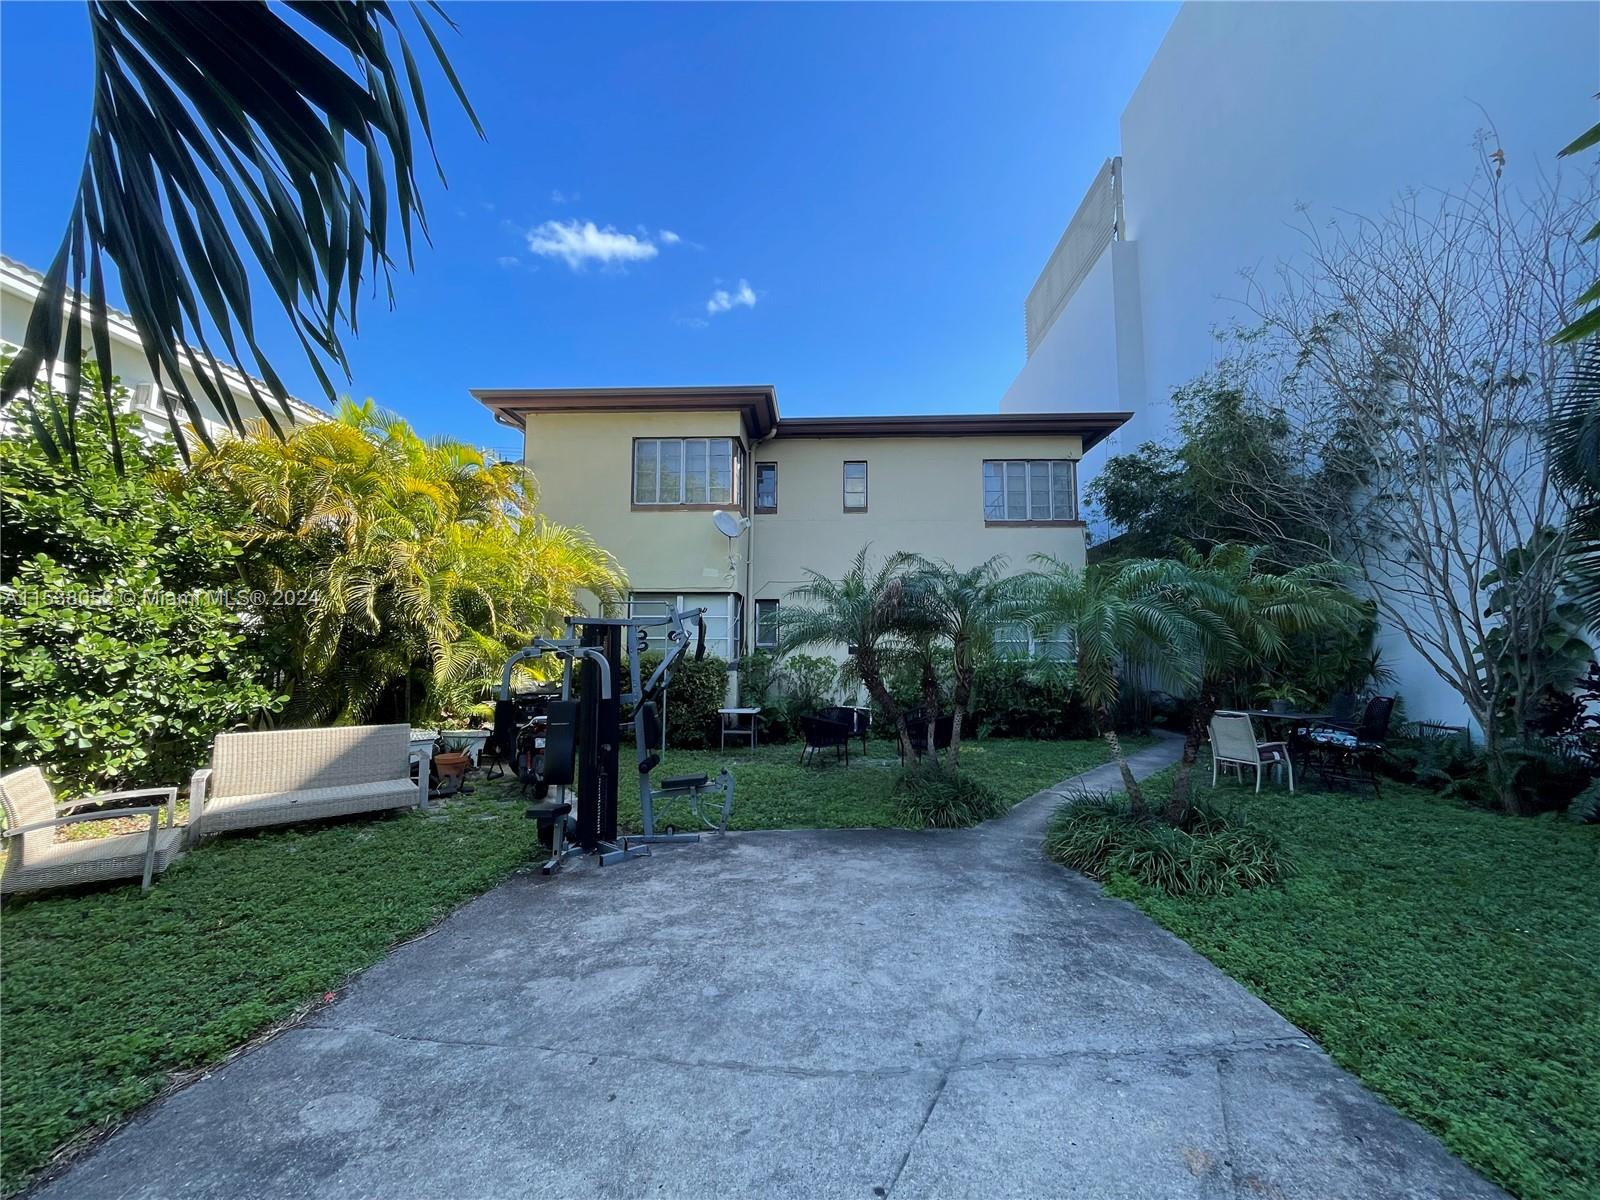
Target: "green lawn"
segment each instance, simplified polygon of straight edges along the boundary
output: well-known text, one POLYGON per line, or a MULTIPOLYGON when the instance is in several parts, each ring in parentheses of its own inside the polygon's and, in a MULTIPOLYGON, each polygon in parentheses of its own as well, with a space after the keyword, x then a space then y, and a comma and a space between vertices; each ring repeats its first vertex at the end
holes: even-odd
MULTIPOLYGON (((1551 817, 1529 820, 1457 807, 1420 790, 1385 784, 1381 800, 1346 793, 1289 795, 1276 788, 1259 796, 1226 782, 1214 796, 1280 833, 1296 871, 1286 885, 1217 898, 1180 900, 1120 880, 1111 885, 1317 1039, 1335 1059, 1407 1114, 1438 1133, 1455 1153, 1523 1200, 1589 1200, 1600 1195, 1600 830, 1551 817)), ((1166 781, 1157 776, 1150 793, 1161 795, 1166 781)))
MULTIPOLYGON (((834 760, 831 751, 818 753, 815 765, 799 766, 800 747, 794 744, 740 749, 669 752, 655 777, 705 772, 712 776, 726 763, 735 777, 735 801, 730 829, 889 827, 899 826, 891 788, 898 764, 894 742, 869 740, 866 755, 859 754, 860 742, 853 743, 850 766, 834 760)), ((1097 766, 1109 758, 1105 745, 1098 741, 1056 742, 993 739, 962 744, 962 766, 1013 804, 1068 776, 1097 766)), ((640 829, 638 800, 631 779, 625 778, 619 802, 619 826, 626 832, 640 829)), ((658 829, 669 820, 689 828, 683 809, 656 813, 658 829)), ((1148 744, 1148 738, 1124 738, 1127 752, 1148 744)))
MULTIPOLYGON (((118 1120, 159 1093, 171 1072, 210 1065, 261 1030, 298 1012, 463 901, 487 889, 531 858, 536 826, 525 819, 517 787, 487 785, 430 815, 412 814, 213 839, 169 869, 146 897, 134 886, 7 901, 4 912, 3 1038, 0 1042, 0 1125, 5 1129, 0 1184, 8 1192, 22 1185, 57 1148, 99 1124, 118 1120)), ((672 752, 664 770, 681 773, 732 764, 736 775, 735 828, 894 825, 892 744, 875 743, 865 761, 800 768, 797 747, 764 747, 752 753, 672 752)), ((964 746, 964 763, 1013 802, 1104 759, 1101 744, 991 741, 964 746)), ((622 829, 638 828, 637 796, 625 777, 622 829)))

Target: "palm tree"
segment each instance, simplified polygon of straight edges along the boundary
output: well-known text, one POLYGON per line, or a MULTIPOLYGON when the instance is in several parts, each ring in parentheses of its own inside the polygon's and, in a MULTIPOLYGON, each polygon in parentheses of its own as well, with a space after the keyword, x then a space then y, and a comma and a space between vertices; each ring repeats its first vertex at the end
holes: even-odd
MULTIPOLYGON (((219 369, 212 342, 241 366, 244 347, 284 416, 293 420, 285 388, 257 341, 250 279, 264 277, 331 401, 330 366, 350 373, 340 333, 356 327, 356 303, 363 284, 381 282, 390 299, 395 224, 409 264, 415 232, 428 233, 415 171, 417 130, 433 151, 433 132, 421 75, 396 11, 384 0, 270 6, 262 0, 220 5, 89 0, 89 22, 95 62, 95 86, 87 150, 67 230, 34 304, 21 348, 0 381, 0 410, 21 393, 33 431, 50 455, 76 458, 74 430, 82 390, 70 369, 65 405, 39 413, 29 392, 44 363, 80 361, 87 341, 100 368, 99 399, 110 414, 112 369, 104 261, 109 258, 163 397, 175 442, 186 456, 182 422, 212 446, 187 370, 231 429, 245 432, 239 403, 219 369)), ((428 16, 439 6, 406 6, 477 132, 483 134, 428 16)), ((253 379, 245 390, 276 433, 278 421, 253 379)))
POLYGON ((1570 591, 1592 629, 1600 630, 1600 339, 1582 346, 1555 413, 1549 436, 1553 471, 1569 493, 1567 560, 1570 572, 1570 591))
POLYGON ((404 688, 409 719, 411 680, 421 678, 427 715, 457 710, 485 698, 509 652, 539 634, 555 632, 585 592, 611 604, 626 585, 616 564, 582 531, 550 524, 535 509, 530 478, 517 464, 490 461, 468 444, 420 439, 404 421, 372 405, 344 401, 331 422, 300 427, 281 440, 264 423, 199 455, 187 485, 209 489, 235 510, 248 585, 291 602, 267 606, 258 616, 287 666, 281 690, 290 695, 290 717, 299 720, 357 720, 387 693, 404 688))
POLYGON ((980 565, 963 570, 941 560, 920 559, 913 580, 915 605, 938 636, 949 643, 952 657, 952 724, 948 763, 951 769, 958 769, 964 716, 971 697, 978 653, 994 645, 997 632, 1004 624, 1025 621, 1028 608, 1020 580, 1005 573, 1007 559, 996 555, 980 565))
POLYGON ((1186 684, 1194 678, 1194 648, 1201 635, 1189 606, 1165 584, 1168 568, 1159 560, 1132 560, 1094 564, 1082 569, 1048 555, 1036 555, 1033 560, 1043 568, 1026 583, 1034 630, 1069 638, 1074 649, 1078 690, 1090 710, 1097 730, 1108 743, 1135 812, 1146 808, 1144 796, 1127 763, 1111 717, 1120 695, 1119 670, 1123 665, 1154 665, 1176 682, 1186 684))
POLYGON ((1183 822, 1189 810, 1193 767, 1224 688, 1256 677, 1265 668, 1282 661, 1292 635, 1323 630, 1356 628, 1367 614, 1360 600, 1339 584, 1351 574, 1344 564, 1328 561, 1303 565, 1280 573, 1263 573, 1257 564, 1268 552, 1268 548, 1228 543, 1213 546, 1205 555, 1187 547, 1178 559, 1162 561, 1158 575, 1165 590, 1184 604, 1195 629, 1196 697, 1165 818, 1174 825, 1183 822))
POLYGON ((891 555, 874 568, 870 563, 868 544, 855 554, 845 572, 837 580, 807 569, 808 582, 789 593, 801 606, 783 613, 782 654, 805 647, 846 647, 848 656, 842 674, 859 679, 872 699, 895 726, 903 756, 912 754, 906 719, 885 685, 884 672, 893 654, 903 646, 903 626, 908 610, 907 577, 917 564, 914 556, 902 552, 891 555))

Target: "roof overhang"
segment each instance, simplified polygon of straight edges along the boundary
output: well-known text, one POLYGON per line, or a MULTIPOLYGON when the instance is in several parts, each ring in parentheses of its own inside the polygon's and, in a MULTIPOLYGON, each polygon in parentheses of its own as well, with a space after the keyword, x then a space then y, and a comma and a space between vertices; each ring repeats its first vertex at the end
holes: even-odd
POLYGON ((752 440, 766 438, 778 424, 778 409, 775 388, 765 385, 735 387, 528 389, 472 389, 471 394, 493 412, 497 421, 516 428, 525 428, 527 415, 542 413, 577 413, 675 411, 681 412, 732 411, 740 412, 746 433, 752 440))
POLYGON ((1080 436, 1085 452, 1121 426, 1133 415, 1126 412, 1061 412, 1049 413, 924 414, 916 415, 828 417, 784 419, 778 423, 778 438, 859 438, 1012 436, 1080 436))
POLYGON ((1132 414, 1125 412, 994 413, 780 418, 775 388, 765 385, 734 387, 597 388, 555 389, 472 389, 471 394, 492 411, 498 422, 522 430, 529 414, 554 413, 739 411, 747 435, 753 442, 775 434, 778 438, 849 438, 1020 436, 1080 436, 1085 452, 1125 423, 1132 414))

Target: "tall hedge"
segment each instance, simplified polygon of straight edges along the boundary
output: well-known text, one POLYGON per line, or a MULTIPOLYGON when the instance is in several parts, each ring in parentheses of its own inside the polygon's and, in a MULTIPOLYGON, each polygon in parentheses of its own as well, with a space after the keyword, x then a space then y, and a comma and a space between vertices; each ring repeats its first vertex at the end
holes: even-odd
POLYGON ((130 432, 124 432, 125 475, 114 472, 104 420, 79 419, 80 469, 54 462, 26 435, 0 440, 0 697, 0 769, 39 764, 64 796, 120 787, 178 784, 204 760, 214 734, 256 718, 277 706, 236 610, 237 554, 217 513, 162 489, 159 474, 174 467, 171 448, 144 448, 130 432))

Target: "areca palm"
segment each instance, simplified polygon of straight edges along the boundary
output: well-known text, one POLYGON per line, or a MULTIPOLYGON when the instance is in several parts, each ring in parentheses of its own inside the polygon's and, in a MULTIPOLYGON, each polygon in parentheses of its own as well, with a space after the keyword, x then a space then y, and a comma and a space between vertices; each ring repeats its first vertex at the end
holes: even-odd
POLYGON ((841 674, 858 679, 878 706, 894 724, 903 754, 911 754, 910 739, 905 717, 890 694, 883 678, 891 654, 902 645, 904 622, 909 610, 907 580, 918 560, 904 552, 891 555, 875 566, 870 562, 870 545, 861 547, 837 580, 808 569, 808 582, 788 594, 800 604, 783 612, 783 652, 808 647, 846 647, 848 656, 841 674))
POLYGON ((288 666, 282 688, 291 695, 291 717, 304 720, 357 720, 389 689, 409 685, 414 671, 425 671, 426 704, 432 711, 456 710, 484 696, 509 651, 537 634, 553 632, 585 591, 610 604, 625 585, 614 562, 580 530, 554 525, 538 515, 527 474, 516 464, 489 461, 471 445, 421 439, 403 421, 371 405, 343 402, 331 422, 302 427, 281 440, 262 424, 198 457, 191 480, 233 503, 252 586, 299 602, 267 607, 260 614, 288 666))
POLYGON ((952 723, 948 762, 952 769, 959 766, 963 720, 974 682, 976 656, 982 649, 993 646, 1000 626, 1026 619, 1028 608, 1020 578, 1006 575, 1006 558, 997 555, 972 568, 960 569, 943 560, 921 560, 914 576, 915 603, 934 633, 949 643, 952 659, 952 723))
POLYGON ((1158 665, 1172 680, 1186 684, 1193 681, 1195 648, 1202 635, 1190 607, 1166 584, 1167 568, 1154 559, 1095 564, 1082 569, 1045 554, 1033 559, 1043 568, 1027 582, 1033 627, 1039 632, 1067 636, 1073 645, 1077 674, 1077 687, 1118 766, 1131 805, 1136 811, 1145 808, 1144 796, 1127 763, 1111 717, 1120 695, 1119 670, 1126 665, 1158 665))
POLYGON ((1221 543, 1204 554, 1186 548, 1178 559, 1162 561, 1156 573, 1167 593, 1180 598, 1195 629, 1196 695, 1166 816, 1174 824, 1182 821, 1190 805, 1192 771, 1222 690, 1233 680, 1251 677, 1282 660, 1294 635, 1322 630, 1355 628, 1366 615, 1359 600, 1339 584, 1352 573, 1344 564, 1328 561, 1303 565, 1281 573, 1265 573, 1257 567, 1267 548, 1221 543))
MULTIPOLYGON (((330 368, 349 373, 341 331, 356 328, 357 300, 364 283, 390 285, 396 239, 409 262, 416 233, 428 234, 415 168, 418 136, 433 150, 432 125, 421 73, 400 21, 403 13, 423 38, 477 131, 482 132, 432 25, 438 4, 392 6, 385 0, 188 3, 93 0, 88 4, 96 79, 87 150, 67 230, 34 304, 21 349, 0 380, 0 408, 21 394, 32 429, 50 454, 73 456, 81 389, 71 369, 64 404, 39 411, 29 393, 42 365, 62 358, 76 365, 87 344, 100 368, 99 400, 110 413, 112 373, 105 262, 114 266, 180 451, 188 453, 179 427, 187 422, 210 448, 200 406, 185 371, 233 431, 245 431, 240 402, 218 367, 217 352, 258 372, 283 415, 293 422, 285 387, 257 340, 251 270, 264 278, 330 399, 334 396, 330 368)), ((245 380, 250 399, 275 431, 279 420, 253 380, 245 380)))

